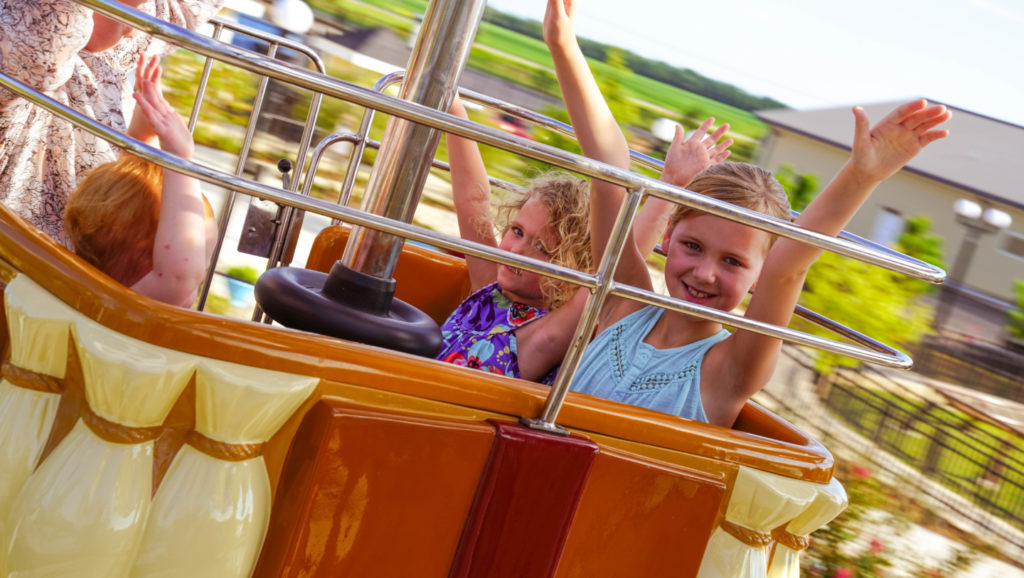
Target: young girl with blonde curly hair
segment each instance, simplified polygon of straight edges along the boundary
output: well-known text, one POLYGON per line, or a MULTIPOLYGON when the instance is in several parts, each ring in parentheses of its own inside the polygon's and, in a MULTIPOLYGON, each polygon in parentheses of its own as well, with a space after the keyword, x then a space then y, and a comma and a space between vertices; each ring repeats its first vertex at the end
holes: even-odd
MULTIPOLYGON (((552 384, 586 303, 588 291, 568 283, 482 259, 466 257, 473 292, 442 325, 444 344, 436 359, 504 375, 552 384)), ((447 136, 453 195, 461 235, 465 239, 585 272, 593 272, 593 262, 590 234, 590 182, 564 173, 548 173, 532 180, 525 192, 500 207, 498 213, 502 224, 499 242, 491 215, 491 193, 488 177, 476 142, 452 135, 447 136)), ((650 253, 656 242, 657 222, 667 215, 667 203, 649 202, 638 217, 636 241, 642 254, 650 253)), ((718 157, 689 158, 690 175, 726 157, 730 140, 726 140, 718 157)), ((727 126, 707 135, 710 123, 706 123, 690 138, 690 145, 706 136, 718 142, 727 126)), ((465 118, 466 112, 457 99, 451 112, 465 118)))

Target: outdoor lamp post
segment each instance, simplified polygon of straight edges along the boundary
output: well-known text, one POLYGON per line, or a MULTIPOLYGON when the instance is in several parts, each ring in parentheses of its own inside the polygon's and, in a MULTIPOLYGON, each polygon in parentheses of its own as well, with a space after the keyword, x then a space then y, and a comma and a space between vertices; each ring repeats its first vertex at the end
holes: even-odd
POLYGON ((272 23, 290 33, 300 36, 304 35, 312 28, 315 18, 312 9, 303 0, 276 0, 270 7, 269 16, 272 23))
MULTIPOLYGON (((966 232, 949 275, 948 280, 959 285, 963 283, 979 239, 982 235, 996 232, 1010 226, 1012 219, 1008 213, 994 208, 983 209, 978 203, 967 199, 958 199, 953 206, 957 221, 966 228, 966 232)), ((937 331, 942 329, 960 292, 943 285, 932 326, 937 331)))

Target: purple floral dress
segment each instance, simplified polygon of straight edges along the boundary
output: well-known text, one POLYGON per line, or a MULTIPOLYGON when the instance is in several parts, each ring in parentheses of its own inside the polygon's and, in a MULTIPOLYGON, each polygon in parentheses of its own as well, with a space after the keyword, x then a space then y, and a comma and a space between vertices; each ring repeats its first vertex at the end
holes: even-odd
MULTIPOLYGON (((123 133, 134 104, 131 98, 133 72, 141 54, 158 55, 168 51, 166 44, 142 33, 123 38, 112 48, 95 54, 82 50, 90 38, 93 24, 92 11, 70 0, 0 0, 0 70, 61 103, 123 133)), ((117 150, 107 142, 80 129, 0 87, 0 200, 50 236, 71 247, 63 229, 63 216, 66 199, 89 170, 116 158, 117 150)), ((175 24, 193 29, 216 14, 225 0, 150 0, 140 5, 139 10, 175 24)))
MULTIPOLYGON (((548 310, 510 301, 503 294, 495 282, 479 290, 464 300, 441 327, 444 343, 436 359, 457 365, 479 369, 493 373, 517 378, 521 378, 517 356, 515 331, 547 314, 548 310)), ((552 384, 557 373, 557 366, 542 379, 541 383, 552 384)))

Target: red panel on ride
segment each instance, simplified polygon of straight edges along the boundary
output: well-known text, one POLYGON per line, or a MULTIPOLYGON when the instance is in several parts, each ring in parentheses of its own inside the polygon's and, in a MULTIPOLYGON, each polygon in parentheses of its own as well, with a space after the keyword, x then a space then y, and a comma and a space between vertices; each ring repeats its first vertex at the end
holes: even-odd
POLYGON ((581 500, 556 574, 557 578, 616 578, 626 576, 668 576, 687 578, 696 576, 708 541, 714 528, 727 491, 726 480, 730 468, 727 464, 694 463, 695 469, 642 457, 622 451, 602 447, 581 500))
POLYGON ((428 417, 400 411, 357 409, 337 399, 323 398, 306 415, 288 452, 277 491, 267 538, 254 576, 263 578, 331 576, 402 577, 442 577, 448 572, 494 437, 493 427, 485 423, 442 417, 428 417))
POLYGON ((468 519, 450 576, 454 578, 548 577, 554 573, 591 466, 598 451, 597 445, 586 439, 575 437, 562 437, 529 429, 516 424, 493 422, 498 431, 468 519))

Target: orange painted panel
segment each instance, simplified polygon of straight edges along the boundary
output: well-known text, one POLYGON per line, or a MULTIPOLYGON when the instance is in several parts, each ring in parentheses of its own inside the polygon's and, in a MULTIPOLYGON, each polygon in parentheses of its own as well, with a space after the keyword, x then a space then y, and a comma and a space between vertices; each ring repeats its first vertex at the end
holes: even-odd
POLYGON ((399 412, 358 409, 338 399, 324 398, 308 412, 284 465, 268 534, 255 577, 370 576, 447 576, 484 465, 492 444, 495 429, 490 424, 452 419, 428 418, 399 412))
MULTIPOLYGON (((446 413, 445 406, 477 410, 487 417, 538 416, 549 389, 540 385, 346 341, 178 308, 148 299, 116 283, 4 208, 0 205, 0 279, 9 279, 19 270, 85 316, 117 332, 162 347, 256 367, 321 378, 317 394, 344 396, 355 387, 367 397, 390 403, 396 396, 437 406, 437 412, 446 413)), ((599 435, 631 443, 641 455, 655 456, 664 451, 684 453, 731 464, 743 464, 769 472, 820 483, 828 483, 835 461, 821 444, 755 404, 748 403, 733 430, 685 420, 650 410, 570 392, 559 419, 561 425, 588 436, 599 435)), ((267 445, 268 466, 272 482, 276 481, 281 463, 276 450, 286 448, 297 424, 313 403, 311 398, 267 445)), ((442 270, 424 277, 433 280, 444 276, 442 270)))
POLYGON ((666 576, 695 577, 726 491, 726 484, 723 478, 703 472, 643 459, 603 447, 591 469, 590 476, 579 505, 556 574, 560 578, 590 578, 634 576, 666 576))
MULTIPOLYGON (((406 243, 397 264, 394 276, 396 283, 395 297, 415 306, 428 315, 441 325, 470 292, 470 283, 466 263, 463 259, 418 246, 406 243)), ((306 268, 327 273, 336 260, 341 257, 348 239, 349 227, 333 226, 324 229, 318 234, 312 245, 306 268)))

